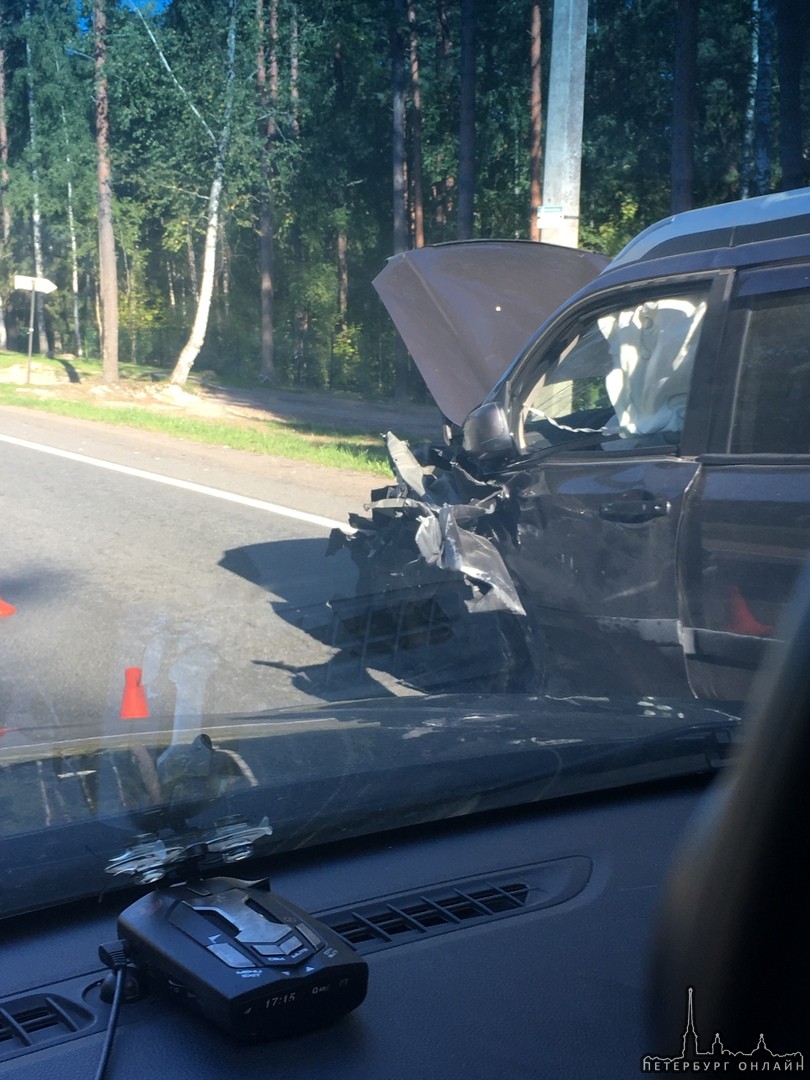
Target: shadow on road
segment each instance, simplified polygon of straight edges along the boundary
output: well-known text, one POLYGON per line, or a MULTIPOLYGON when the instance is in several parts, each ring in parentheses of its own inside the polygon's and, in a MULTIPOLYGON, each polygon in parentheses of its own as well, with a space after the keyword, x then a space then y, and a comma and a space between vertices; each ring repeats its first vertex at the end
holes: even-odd
POLYGON ((298 664, 288 656, 267 656, 254 658, 252 663, 287 673, 293 686, 302 692, 330 701, 392 695, 393 690, 381 682, 355 650, 342 648, 336 640, 338 626, 331 605, 335 597, 353 595, 357 571, 345 552, 326 558, 327 540, 305 539, 260 543, 227 550, 219 562, 222 568, 266 590, 271 596, 270 605, 277 616, 323 646, 323 661, 313 664, 298 664))
POLYGON ((254 658, 253 662, 288 674, 295 688, 329 701, 384 695, 446 692, 526 692, 525 676, 517 687, 509 681, 517 666, 525 673, 529 668, 524 633, 499 611, 470 615, 465 604, 467 585, 448 576, 429 585, 403 582, 376 595, 357 595, 357 569, 344 548, 326 558, 327 540, 286 540, 250 545, 225 551, 219 565, 273 594, 270 603, 276 616, 323 646, 321 663, 298 665, 291 656, 269 656, 254 658))

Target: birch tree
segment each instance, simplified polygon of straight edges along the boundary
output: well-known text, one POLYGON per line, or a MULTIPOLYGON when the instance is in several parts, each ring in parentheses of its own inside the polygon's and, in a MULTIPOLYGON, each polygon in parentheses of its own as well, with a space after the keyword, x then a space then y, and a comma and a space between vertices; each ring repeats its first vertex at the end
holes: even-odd
POLYGON ((195 316, 189 337, 179 356, 171 375, 171 384, 184 386, 191 369, 205 341, 213 291, 220 217, 220 207, 225 171, 226 156, 231 136, 236 52, 236 0, 229 0, 228 9, 227 53, 224 106, 222 126, 217 139, 208 126, 204 125, 215 147, 212 179, 208 199, 206 232, 200 285, 195 316))
POLYGON ((196 297, 196 308, 188 338, 179 355, 170 376, 172 385, 183 386, 204 344, 209 323, 220 235, 220 217, 227 156, 231 138, 234 106, 237 26, 237 0, 228 0, 224 89, 221 127, 217 135, 194 102, 186 86, 181 83, 140 7, 130 0, 130 10, 139 18, 163 68, 194 119, 196 129, 202 133, 213 149, 212 176, 207 198, 202 265, 196 297))

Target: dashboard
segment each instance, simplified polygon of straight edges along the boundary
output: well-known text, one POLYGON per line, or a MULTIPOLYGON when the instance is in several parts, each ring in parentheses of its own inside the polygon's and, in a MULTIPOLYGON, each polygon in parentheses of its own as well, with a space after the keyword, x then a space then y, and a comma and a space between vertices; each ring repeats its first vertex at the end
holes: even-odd
MULTIPOLYGON (((641 1074, 643 1055, 678 1054, 683 1030, 675 1025, 666 1046, 651 1035, 646 1019, 651 941, 672 857, 705 797, 705 780, 661 784, 475 816, 277 856, 242 876, 270 875, 272 889, 343 933, 369 965, 368 996, 355 1011, 328 1027, 304 1035, 258 1044, 239 1043, 172 998, 154 993, 122 1007, 106 1078, 343 1077, 353 1080, 493 1080, 497 1078, 630 1078, 641 1074)), ((7 920, 0 936, 0 1075, 29 1080, 94 1076, 100 1058, 110 1007, 100 1001, 98 945, 116 938, 117 913, 147 889, 142 889, 7 920), (56 1018, 38 1019, 37 1009, 54 1009, 56 1018)))

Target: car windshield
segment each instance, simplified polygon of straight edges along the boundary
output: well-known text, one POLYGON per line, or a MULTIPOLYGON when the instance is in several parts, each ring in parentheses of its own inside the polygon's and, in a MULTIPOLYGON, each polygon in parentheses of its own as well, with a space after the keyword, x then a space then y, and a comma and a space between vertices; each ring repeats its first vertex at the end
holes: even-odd
MULTIPOLYGON (((580 29, 587 62, 570 108, 585 121, 575 191, 559 188, 558 115, 545 107, 553 44, 537 5, 425 3, 238 3, 18 1, 0 14, 0 499, 0 917, 346 839, 512 806, 716 773, 739 745, 752 681, 779 639, 779 624, 810 545, 803 397, 807 369, 807 192, 786 211, 774 191, 802 187, 802 116, 782 108, 783 139, 760 149, 774 167, 758 173, 751 150, 763 104, 753 88, 764 61, 752 20, 729 2, 701 28, 690 71, 675 47, 675 24, 656 4, 600 3, 580 29), (638 255, 609 262, 635 234, 676 212, 730 203, 760 195, 756 236, 743 218, 671 217, 638 255), (673 83, 699 87, 702 127, 673 92, 673 83)), ((774 84, 787 99, 795 75, 787 63, 774 84)))

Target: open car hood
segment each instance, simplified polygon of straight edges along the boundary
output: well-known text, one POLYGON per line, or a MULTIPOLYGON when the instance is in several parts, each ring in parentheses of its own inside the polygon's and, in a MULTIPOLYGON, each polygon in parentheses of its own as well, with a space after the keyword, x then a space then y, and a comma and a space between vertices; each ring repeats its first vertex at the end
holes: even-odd
POLYGON ((550 314, 582 287, 589 283, 609 262, 607 257, 590 252, 537 242, 481 240, 451 243, 410 250, 393 256, 373 282, 438 406, 447 418, 458 425, 484 399, 521 348, 550 314))

